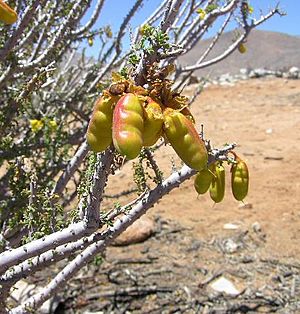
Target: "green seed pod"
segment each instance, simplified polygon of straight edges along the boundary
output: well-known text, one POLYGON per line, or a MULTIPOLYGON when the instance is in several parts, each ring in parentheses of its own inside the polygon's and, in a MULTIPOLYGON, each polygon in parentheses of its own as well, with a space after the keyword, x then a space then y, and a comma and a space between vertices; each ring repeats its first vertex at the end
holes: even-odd
POLYGON ((198 194, 205 194, 208 190, 212 181, 213 177, 213 176, 212 172, 208 169, 204 169, 197 173, 197 174, 195 177, 194 184, 195 190, 196 190, 198 194))
POLYGON ((180 112, 179 111, 168 108, 164 112, 164 124, 163 128, 167 139, 183 162, 191 168, 200 171, 206 167, 207 165, 208 156, 204 141, 200 137, 190 119, 180 112))
POLYGON ((138 97, 135 94, 129 93, 121 97, 117 103, 114 110, 113 117, 113 142, 115 147, 120 154, 126 156, 127 159, 133 159, 137 157, 142 149, 143 143, 144 119, 144 113, 142 105, 138 97))
POLYGON ((236 163, 232 165, 231 170, 231 182, 232 192, 235 199, 239 201, 243 201, 243 199, 247 196, 249 184, 249 173, 248 168, 245 162, 238 157, 236 155, 236 163))
POLYGON ((16 22, 18 18, 18 16, 16 12, 9 6, 4 2, 1 0, 0 1, 0 21, 6 24, 12 24, 16 22))
POLYGON ((222 201, 224 197, 225 193, 225 170, 223 166, 221 164, 217 163, 212 165, 212 171, 214 175, 209 189, 211 199, 216 203, 218 203, 222 201))
POLYGON ((148 147, 154 145, 160 137, 162 134, 163 119, 162 110, 160 104, 156 101, 149 97, 147 97, 147 101, 145 106, 144 115, 144 123, 143 142, 144 146, 148 147))
POLYGON ((120 96, 113 96, 109 93, 105 91, 101 97, 96 100, 87 131, 86 135, 87 141, 89 145, 94 152, 100 152, 105 150, 112 142, 112 129, 113 109, 120 96))

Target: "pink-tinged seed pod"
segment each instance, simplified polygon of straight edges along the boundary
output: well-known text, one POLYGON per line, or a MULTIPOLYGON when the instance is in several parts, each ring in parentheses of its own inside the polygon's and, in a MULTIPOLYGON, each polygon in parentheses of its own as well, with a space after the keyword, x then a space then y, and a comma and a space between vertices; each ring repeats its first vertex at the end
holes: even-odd
POLYGON ((208 156, 204 141, 200 137, 196 130, 192 121, 179 111, 168 108, 164 112, 164 132, 167 138, 167 139, 183 162, 193 169, 200 171, 207 167, 208 156))
POLYGON ((135 94, 129 93, 120 98, 116 105, 113 115, 113 134, 112 132, 113 139, 113 143, 118 152, 122 155, 126 156, 127 159, 133 159, 137 157, 142 149, 143 143, 144 120, 143 113, 143 108, 141 103, 138 97, 135 94))
POLYGON ((118 96, 111 96, 108 92, 104 92, 103 95, 96 100, 87 131, 86 135, 87 141, 91 149, 95 152, 100 152, 105 150, 112 142, 112 128, 113 110, 115 105, 120 97, 118 96))

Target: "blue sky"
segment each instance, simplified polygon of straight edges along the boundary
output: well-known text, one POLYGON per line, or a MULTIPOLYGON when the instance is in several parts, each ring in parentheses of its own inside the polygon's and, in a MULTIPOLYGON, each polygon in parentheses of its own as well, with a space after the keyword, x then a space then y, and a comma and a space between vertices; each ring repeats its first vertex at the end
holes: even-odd
MULTIPOLYGON (((300 0, 279 0, 281 9, 288 13, 285 17, 275 16, 270 19, 261 25, 258 29, 280 32, 292 35, 300 35, 300 0)), ((123 20, 129 8, 131 8, 135 2, 135 0, 106 0, 103 9, 96 26, 110 25, 115 32, 123 20)), ((158 5, 163 0, 145 0, 143 6, 131 22, 131 27, 134 28, 138 27, 144 20, 158 5)), ((278 2, 274 0, 250 0, 250 4, 254 7, 256 13, 258 13, 260 8, 264 13, 268 12, 268 9, 275 6, 278 2)), ((99 42, 95 39, 93 48, 88 49, 88 54, 96 54, 96 48, 99 42)), ((125 45, 129 45, 129 30, 126 36, 125 45)), ((93 0, 94 4, 97 0, 93 0)), ((213 27, 211 31, 215 31, 213 27)))
POLYGON ((300 0, 285 0, 277 1, 271 0, 273 1, 267 0, 252 0, 251 3, 254 7, 261 8, 265 11, 271 6, 269 5, 275 6, 280 1, 280 7, 288 14, 284 17, 276 16, 265 22, 259 29, 274 31, 285 33, 292 35, 300 35, 300 0))
MULTIPOLYGON (((251 0, 250 3, 256 8, 261 8, 265 13, 270 7, 274 7, 276 3, 280 2, 280 6, 283 10, 287 12, 287 16, 281 18, 278 16, 274 17, 268 21, 260 27, 261 29, 277 31, 294 35, 300 35, 300 0, 283 0, 279 1, 269 0, 251 0)), ((104 24, 108 23, 112 25, 118 25, 122 20, 127 9, 131 7, 135 1, 133 0, 106 0, 105 6, 100 18, 99 23, 104 22, 104 24)), ((162 0, 146 0, 144 5, 140 12, 140 18, 135 20, 133 26, 137 26, 152 10, 156 8, 161 1, 162 0)))

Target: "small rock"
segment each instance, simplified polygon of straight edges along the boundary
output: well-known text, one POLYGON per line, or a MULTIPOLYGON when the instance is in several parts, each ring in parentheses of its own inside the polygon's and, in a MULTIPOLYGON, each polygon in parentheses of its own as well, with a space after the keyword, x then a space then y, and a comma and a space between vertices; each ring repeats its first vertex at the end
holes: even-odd
POLYGON ((266 134, 272 134, 273 133, 273 129, 272 128, 268 128, 267 130, 266 128, 266 134))
POLYGON ((231 77, 230 73, 224 73, 226 74, 222 74, 219 78, 220 81, 230 81, 232 79, 232 75, 231 77))
POLYGON ((243 256, 241 260, 242 263, 246 264, 251 263, 255 261, 255 258, 253 256, 245 255, 247 256, 243 256))
POLYGON ((238 78, 240 80, 248 80, 249 79, 248 75, 239 75, 238 78))
POLYGON ((228 223, 224 224, 223 228, 226 230, 235 230, 239 228, 239 225, 231 223, 228 223))
POLYGON ((266 70, 262 68, 257 68, 259 69, 251 70, 249 73, 249 77, 252 78, 258 78, 263 77, 267 75, 267 70, 266 70))
POLYGON ((261 232, 261 226, 259 222, 256 222, 252 224, 252 229, 255 230, 253 231, 257 233, 261 232))
MULTIPOLYGON (((290 78, 289 77, 289 73, 287 72, 283 72, 282 77, 286 79, 290 78)), ((286 83, 289 81, 287 80, 285 83, 286 83)))
POLYGON ((224 247, 225 252, 228 253, 234 253, 238 250, 239 246, 238 244, 231 239, 226 239, 228 240, 225 240, 223 245, 224 247))
POLYGON ((292 79, 297 79, 299 76, 300 71, 298 67, 291 67, 288 72, 288 77, 292 79))
POLYGON ((219 85, 224 86, 234 86, 236 81, 232 75, 228 73, 226 73, 222 75, 218 78, 219 84, 219 85))
POLYGON ((135 222, 125 231, 118 237, 114 240, 113 245, 118 246, 124 246, 145 241, 146 240, 152 235, 155 233, 155 224, 153 220, 149 218, 145 217, 142 217, 135 222))
POLYGON ((226 278, 222 276, 213 282, 210 286, 212 289, 218 292, 227 293, 225 294, 236 296, 234 295, 239 295, 241 292, 238 290, 237 289, 233 283, 226 278))
POLYGON ((219 84, 219 85, 224 86, 232 87, 236 85, 235 84, 231 82, 223 81, 222 80, 219 84))
POLYGON ((187 253, 188 252, 195 251, 199 250, 202 246, 202 242, 198 240, 193 240, 195 241, 192 241, 191 245, 186 248, 187 253))
POLYGON ((249 78, 256 78, 256 75, 254 71, 252 70, 251 70, 248 75, 249 78))
POLYGON ((239 209, 252 209, 253 207, 254 206, 250 203, 240 203, 238 206, 239 209))
POLYGON ((241 68, 239 71, 241 75, 248 75, 249 74, 249 70, 246 68, 241 68))

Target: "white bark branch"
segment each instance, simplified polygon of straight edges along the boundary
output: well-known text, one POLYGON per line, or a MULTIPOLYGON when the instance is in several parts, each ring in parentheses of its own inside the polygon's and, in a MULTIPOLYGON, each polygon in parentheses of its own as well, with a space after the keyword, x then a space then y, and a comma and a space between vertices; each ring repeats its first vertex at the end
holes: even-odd
POLYGON ((54 195, 56 194, 61 195, 63 191, 70 179, 74 174, 79 167, 82 162, 87 154, 89 150, 89 148, 87 142, 83 142, 75 154, 68 164, 66 168, 62 174, 57 181, 52 193, 54 195))
MULTIPOLYGON (((110 227, 102 233, 102 238, 91 244, 73 260, 59 273, 52 279, 50 283, 46 285, 44 289, 40 292, 31 297, 20 306, 17 307, 11 311, 12 314, 27 313, 25 309, 36 309, 41 306, 44 302, 52 296, 64 285, 66 281, 72 278, 76 272, 92 259, 95 255, 101 252, 119 235, 144 214, 161 198, 172 190, 177 187, 183 182, 188 179, 197 172, 185 165, 179 171, 174 173, 154 189, 145 194, 141 200, 129 210, 126 205, 127 214, 116 220, 112 227, 110 227)), ((217 158, 227 158, 227 153, 235 147, 235 144, 231 144, 220 150, 214 150, 209 162, 213 161, 217 158)))
POLYGON ((98 0, 95 7, 94 11, 91 17, 86 24, 77 30, 71 32, 72 36, 76 36, 75 37, 79 36, 83 34, 90 29, 91 29, 97 20, 100 14, 105 0, 98 0))
POLYGON ((100 204, 112 161, 113 157, 113 154, 109 148, 103 153, 98 155, 96 167, 93 178, 93 183, 86 200, 82 199, 79 205, 83 220, 77 223, 72 224, 66 228, 62 230, 43 237, 43 238, 35 240, 18 248, 7 251, 0 254, 0 274, 7 270, 11 266, 18 264, 29 258, 36 256, 65 243, 74 241, 84 236, 90 235, 100 226, 99 213, 99 208, 100 204))
POLYGON ((199 40, 203 35, 208 26, 210 26, 218 17, 223 15, 233 10, 238 4, 241 0, 233 0, 228 4, 222 8, 218 8, 207 14, 203 20, 201 20, 199 16, 186 31, 183 36, 179 39, 178 44, 185 48, 188 47, 190 42, 195 42, 195 40, 199 40))
POLYGON ((44 52, 35 59, 30 62, 27 62, 21 66, 22 70, 24 70, 32 67, 37 66, 45 60, 53 50, 62 39, 69 27, 77 12, 80 11, 82 5, 81 0, 78 0, 73 6, 72 8, 63 22, 57 31, 56 31, 54 36, 44 52))
POLYGON ((256 27, 274 15, 274 14, 279 13, 277 8, 271 11, 266 15, 261 18, 261 19, 253 23, 246 29, 245 29, 244 33, 239 36, 235 42, 231 45, 222 53, 218 56, 210 60, 193 65, 189 66, 187 66, 181 69, 181 72, 186 72, 193 71, 210 66, 221 61, 227 57, 234 52, 237 48, 247 37, 252 29, 256 27))
POLYGON ((170 12, 166 11, 167 15, 164 16, 164 18, 161 23, 161 28, 162 32, 167 32, 170 27, 171 27, 175 20, 177 15, 178 15, 180 8, 183 2, 183 0, 175 0, 172 2, 174 2, 172 6, 169 11, 170 12))
POLYGON ((0 50, 0 60, 4 60, 13 47, 15 46, 18 40, 23 33, 25 29, 34 15, 38 6, 42 4, 43 4, 44 1, 35 0, 32 4, 32 5, 27 7, 22 18, 18 24, 16 29, 10 38, 6 43, 3 48, 3 49, 0 50))
POLYGON ((18 248, 9 250, 4 252, 0 254, 0 274, 5 271, 11 266, 18 264, 27 259, 40 254, 51 249, 53 249, 60 245, 80 238, 80 237, 89 233, 87 222, 83 221, 75 224, 71 224, 68 228, 62 230, 46 236, 40 239, 35 240, 18 248))
MULTIPOLYGON (((231 18, 233 14, 233 12, 231 11, 223 23, 221 27, 213 39, 210 45, 209 46, 200 57, 197 61, 196 64, 200 64, 207 56, 213 48, 218 41, 220 37, 224 31, 231 18)), ((187 81, 190 78, 194 71, 190 71, 187 75, 183 77, 179 83, 175 84, 174 90, 179 90, 187 81)), ((176 74, 176 78, 182 73, 181 68, 179 68, 176 74)))

